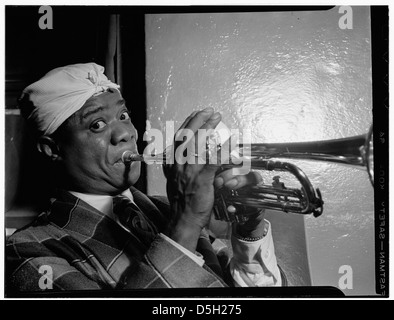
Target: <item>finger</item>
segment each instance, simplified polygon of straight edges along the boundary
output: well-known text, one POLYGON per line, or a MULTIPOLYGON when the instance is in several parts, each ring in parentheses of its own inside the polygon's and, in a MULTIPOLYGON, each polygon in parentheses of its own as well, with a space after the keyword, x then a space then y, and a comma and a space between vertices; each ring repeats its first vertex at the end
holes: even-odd
POLYGON ((210 146, 212 159, 215 160, 214 155, 215 151, 216 153, 216 162, 219 164, 229 164, 231 159, 230 139, 226 140, 223 142, 219 139, 218 143, 220 143, 214 146, 210 146))
POLYGON ((213 108, 209 107, 203 110, 199 111, 193 116, 185 127, 186 128, 195 132, 199 129, 210 119, 214 112, 213 108))
MULTIPOLYGON (((188 132, 190 130, 185 130, 185 127, 189 124, 190 120, 200 111, 193 111, 185 120, 175 134, 174 139, 174 146, 176 150, 179 146, 187 141, 189 133, 193 134, 193 132, 188 132)), ((184 145, 183 149, 187 148, 186 147, 186 145, 184 145)))
POLYGON ((193 111, 185 120, 178 130, 185 128, 189 123, 191 119, 195 116, 198 111, 193 111))
MULTIPOLYGON (((209 153, 210 163, 214 163, 227 164, 231 163, 231 159, 234 157, 238 158, 238 152, 233 153, 237 150, 237 142, 238 140, 222 122, 218 122, 220 123, 215 127, 215 132, 210 138, 208 147, 209 153)), ((244 174, 243 172, 239 174, 244 174)))
POLYGON ((177 141, 181 141, 181 137, 189 136, 194 133, 193 139, 189 139, 186 143, 184 138, 184 143, 182 147, 191 151, 190 155, 193 156, 196 154, 198 154, 200 158, 200 162, 204 162, 205 156, 206 146, 207 140, 210 135, 214 133, 213 129, 217 126, 221 119, 220 113, 213 113, 213 108, 207 108, 198 112, 190 119, 188 124, 183 128, 177 132, 176 139, 177 141))
POLYGON ((204 123, 203 123, 199 129, 203 129, 207 130, 216 128, 216 127, 219 123, 221 120, 221 114, 218 112, 216 112, 211 115, 211 117, 204 123))
MULTIPOLYGON (((207 109, 192 112, 186 119, 179 129, 177 131, 175 134, 174 140, 178 142, 174 144, 179 145, 178 141, 184 142, 188 139, 186 137, 190 137, 190 135, 194 135, 198 128, 202 126, 205 122, 205 121, 209 119, 213 112, 213 108, 205 108, 207 109)), ((185 149, 188 145, 184 145, 185 149)))
POLYGON ((215 139, 214 140, 215 134, 215 129, 221 120, 221 113, 214 113, 197 131, 195 144, 196 152, 201 158, 206 159, 206 151, 216 152, 216 146, 212 143, 215 139), (210 150, 207 149, 210 148, 210 150))
POLYGON ((224 187, 235 190, 243 187, 249 185, 254 185, 258 184, 262 182, 262 178, 260 174, 255 171, 251 171, 245 175, 234 175, 232 169, 221 172, 221 173, 216 176, 215 181, 215 187, 224 187))

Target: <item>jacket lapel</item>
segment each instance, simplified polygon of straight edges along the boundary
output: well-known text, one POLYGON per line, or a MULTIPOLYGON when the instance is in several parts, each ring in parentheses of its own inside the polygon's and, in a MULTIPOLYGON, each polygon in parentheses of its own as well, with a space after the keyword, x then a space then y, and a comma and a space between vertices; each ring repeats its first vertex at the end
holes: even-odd
MULTIPOLYGON (((136 235, 125 230, 113 220, 80 199, 65 191, 59 191, 56 200, 52 203, 52 207, 47 217, 50 222, 56 225, 73 238, 88 252, 86 255, 92 254, 95 258, 94 264, 90 260, 90 265, 99 273, 103 273, 102 277, 106 278, 111 277, 116 283, 122 274, 130 265, 134 265, 141 259, 148 248, 136 235)), ((68 247, 71 250, 79 250, 76 245, 68 247)))

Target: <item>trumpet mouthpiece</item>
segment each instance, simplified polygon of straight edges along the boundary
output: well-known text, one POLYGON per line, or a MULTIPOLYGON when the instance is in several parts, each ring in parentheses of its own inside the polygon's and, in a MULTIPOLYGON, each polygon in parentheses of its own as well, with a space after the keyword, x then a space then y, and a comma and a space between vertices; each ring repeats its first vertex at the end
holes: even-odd
POLYGON ((143 161, 143 159, 142 155, 137 154, 132 152, 133 151, 125 151, 122 155, 122 157, 121 158, 123 163, 129 163, 135 161, 143 161))

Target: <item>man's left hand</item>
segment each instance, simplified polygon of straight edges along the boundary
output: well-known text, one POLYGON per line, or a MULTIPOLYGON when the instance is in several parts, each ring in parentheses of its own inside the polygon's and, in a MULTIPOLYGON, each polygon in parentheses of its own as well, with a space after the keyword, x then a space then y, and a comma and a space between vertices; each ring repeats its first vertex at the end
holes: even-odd
MULTIPOLYGON (((232 169, 229 169, 218 174, 215 178, 214 182, 215 188, 226 188, 236 190, 249 185, 253 185, 261 183, 262 179, 261 175, 254 171, 250 171, 247 175, 238 175, 234 174, 232 169)), ((265 223, 264 218, 265 214, 265 210, 250 208, 246 209, 249 210, 254 211, 247 215, 247 221, 242 223, 234 223, 233 227, 233 231, 242 238, 246 238, 250 237, 255 238, 259 238, 264 235, 265 223)))

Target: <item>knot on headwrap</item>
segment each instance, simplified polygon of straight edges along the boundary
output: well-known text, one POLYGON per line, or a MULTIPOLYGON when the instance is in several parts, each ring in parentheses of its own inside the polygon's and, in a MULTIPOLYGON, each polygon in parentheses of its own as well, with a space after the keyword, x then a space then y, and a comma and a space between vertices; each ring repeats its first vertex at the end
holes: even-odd
POLYGON ((117 89, 120 86, 112 82, 104 75, 104 67, 93 63, 87 63, 85 64, 76 64, 63 67, 57 68, 49 72, 39 80, 25 88, 22 95, 22 99, 28 97, 34 107, 28 118, 36 123, 38 129, 42 132, 47 135, 54 133, 59 126, 73 114, 80 109, 90 97, 106 91, 110 88, 117 89))

